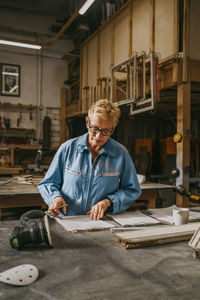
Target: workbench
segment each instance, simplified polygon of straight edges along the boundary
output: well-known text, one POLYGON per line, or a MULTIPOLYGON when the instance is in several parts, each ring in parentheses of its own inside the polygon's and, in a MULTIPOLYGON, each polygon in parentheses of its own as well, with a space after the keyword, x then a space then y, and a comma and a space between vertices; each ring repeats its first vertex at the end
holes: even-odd
POLYGON ((151 182, 146 182, 141 184, 140 183, 140 187, 142 191, 142 192, 141 196, 138 199, 139 201, 148 200, 147 203, 147 208, 155 208, 156 206, 156 201, 159 197, 159 191, 161 190, 172 189, 175 187, 171 185, 157 183, 151 182))
POLYGON ((46 205, 41 196, 36 186, 33 185, 29 183, 23 183, 25 184, 20 183, 16 180, 10 180, 10 182, 4 184, 0 184, 0 221, 2 218, 2 209, 4 208, 27 207, 40 207, 45 210, 46 206, 46 205))
MULTIPOLYGON (((45 209, 46 205, 40 195, 39 191, 36 186, 34 186, 31 184, 22 184, 15 180, 13 180, 6 184, 0 185, 0 221, 2 218, 2 208, 19 207, 24 207, 39 206, 43 209, 45 209)), ((163 184, 148 182, 140 185, 142 190, 142 194, 137 201, 147 200, 148 204, 147 203, 147 208, 156 208, 156 201, 158 198, 158 191, 161 189, 170 189, 174 188, 174 186, 163 184)))
POLYGON ((110 231, 104 231, 77 233, 66 232, 55 220, 51 220, 50 225, 50 229, 54 245, 53 249, 38 248, 30 247, 19 251, 12 249, 9 243, 9 236, 12 231, 13 227, 19 225, 19 221, 0 221, 0 272, 21 264, 33 264, 39 269, 39 276, 37 280, 30 285, 22 287, 15 287, 0 282, 0 296, 2 300, 13 299, 48 299, 57 300, 59 299, 80 300, 99 299, 117 300, 170 299, 176 300, 190 299, 195 300, 199 299, 200 260, 194 258, 192 249, 188 246, 188 242, 178 242, 174 243, 127 250, 115 244, 110 231))

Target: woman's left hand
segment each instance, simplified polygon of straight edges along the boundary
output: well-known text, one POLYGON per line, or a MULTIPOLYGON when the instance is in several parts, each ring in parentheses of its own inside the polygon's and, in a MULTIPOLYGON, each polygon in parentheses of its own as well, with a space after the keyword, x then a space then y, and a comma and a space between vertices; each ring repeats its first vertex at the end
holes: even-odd
POLYGON ((91 210, 86 213, 88 215, 90 215, 90 219, 97 220, 101 220, 99 219, 103 218, 105 212, 107 208, 111 205, 111 201, 110 200, 106 198, 107 199, 104 199, 100 201, 93 206, 91 210))

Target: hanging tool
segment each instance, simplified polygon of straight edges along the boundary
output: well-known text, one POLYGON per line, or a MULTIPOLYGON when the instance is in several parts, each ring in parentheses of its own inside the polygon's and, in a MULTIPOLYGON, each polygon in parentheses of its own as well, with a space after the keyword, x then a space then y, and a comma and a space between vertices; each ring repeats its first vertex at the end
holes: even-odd
POLYGON ((29 119, 32 120, 33 119, 31 110, 29 114, 29 119))
POLYGON ((19 116, 19 118, 17 120, 17 126, 18 128, 22 119, 21 106, 21 105, 22 104, 18 103, 20 111, 19 116))
POLYGON ((53 245, 51 237, 47 214, 39 210, 30 210, 22 215, 20 219, 20 222, 21 226, 15 226, 10 236, 10 242, 11 246, 15 249, 21 249, 26 246, 29 245, 42 245, 42 244, 51 248, 53 245))

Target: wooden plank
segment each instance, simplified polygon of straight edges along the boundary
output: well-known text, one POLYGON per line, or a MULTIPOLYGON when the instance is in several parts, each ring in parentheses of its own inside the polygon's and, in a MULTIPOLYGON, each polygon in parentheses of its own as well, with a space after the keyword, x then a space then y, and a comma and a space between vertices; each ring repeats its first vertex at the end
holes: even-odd
POLYGON ((146 51, 148 53, 150 49, 150 1, 142 0, 138 1, 133 1, 132 6, 133 4, 132 13, 132 51, 135 52, 135 51, 139 53, 142 51, 146 51))
POLYGON ((193 81, 200 82, 200 61, 198 60, 190 60, 189 62, 190 76, 190 80, 193 81))
POLYGON ((173 41, 173 53, 176 54, 180 51, 178 51, 179 45, 178 45, 179 43, 178 37, 179 35, 179 25, 178 27, 179 23, 178 21, 179 11, 179 0, 175 0, 174 3, 174 26, 173 24, 174 28, 173 35, 174 36, 173 41))
POLYGON ((174 48, 174 38, 173 34, 174 30, 174 1, 176 0, 156 0, 155 3, 155 51, 161 54, 161 59, 173 54, 174 48))
POLYGON ((104 29, 101 33, 100 57, 100 77, 107 77, 110 72, 110 66, 114 63, 113 61, 113 57, 114 53, 112 47, 113 42, 112 37, 112 31, 113 23, 108 26, 104 28, 104 29), (106 48, 105 46, 106 44, 106 48))
POLYGON ((128 8, 122 12, 115 20, 114 27, 114 64, 117 64, 123 61, 129 57, 129 48, 130 48, 129 44, 130 40, 130 36, 129 31, 130 33, 129 20, 129 12, 128 8))
POLYGON ((133 56, 132 55, 132 0, 130 0, 128 4, 129 16, 129 57, 133 56))
POLYGON ((183 24, 183 58, 182 75, 182 80, 186 82, 187 82, 188 78, 188 24, 189 20, 188 13, 188 0, 184 0, 184 7, 183 24))
POLYGON ((150 47, 151 51, 154 51, 155 49, 155 0, 150 0, 150 47))
POLYGON ((130 231, 117 232, 113 233, 113 238, 116 243, 126 248, 126 249, 131 248, 135 248, 153 245, 157 245, 161 244, 174 242, 178 241, 189 240, 197 229, 200 227, 200 222, 191 223, 182 225, 165 225, 161 226, 147 227, 144 229, 138 229, 130 231))
POLYGON ((12 168, 0 167, 0 174, 3 175, 7 175, 11 174, 9 175, 19 174, 21 170, 22 171, 24 170, 21 168, 12 168))
POLYGON ((88 65, 88 71, 87 69, 88 74, 87 76, 88 80, 87 85, 92 86, 96 85, 96 80, 98 76, 97 77, 98 71, 98 67, 97 63, 98 55, 98 49, 97 44, 98 46, 98 42, 97 38, 92 39, 88 45, 88 65))
POLYGON ((200 59, 200 41, 199 36, 200 20, 199 16, 200 6, 200 1, 195 0, 191 0, 189 3, 190 7, 189 8, 190 18, 189 23, 189 57, 193 59, 200 59))

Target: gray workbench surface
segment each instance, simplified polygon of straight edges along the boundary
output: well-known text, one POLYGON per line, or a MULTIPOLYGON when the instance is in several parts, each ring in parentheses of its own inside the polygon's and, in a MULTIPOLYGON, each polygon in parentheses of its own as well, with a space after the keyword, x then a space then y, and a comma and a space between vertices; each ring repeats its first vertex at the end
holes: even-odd
POLYGON ((113 299, 118 300, 135 299, 139 300, 152 299, 171 299, 199 299, 200 260, 194 258, 192 254, 192 249, 184 242, 127 250, 113 243, 112 236, 109 231, 88 232, 80 233, 70 233, 65 231, 55 220, 51 220, 50 224, 52 237, 54 242, 54 249, 28 248, 18 251, 11 248, 9 242, 9 236, 14 226, 19 225, 19 221, 0 221, 0 272, 21 264, 33 264, 39 269, 39 278, 33 284, 22 287, 15 287, 0 282, 0 299, 21 299, 25 300, 38 299, 67 299, 71 300, 76 299, 99 299, 108 300, 113 299))

